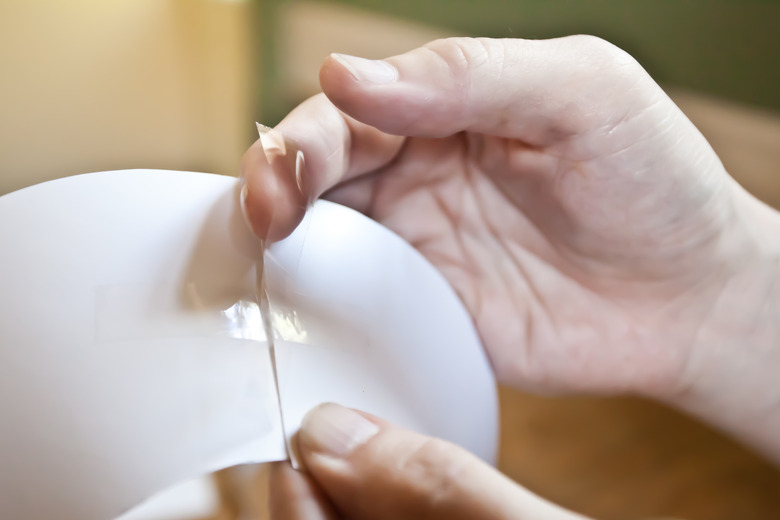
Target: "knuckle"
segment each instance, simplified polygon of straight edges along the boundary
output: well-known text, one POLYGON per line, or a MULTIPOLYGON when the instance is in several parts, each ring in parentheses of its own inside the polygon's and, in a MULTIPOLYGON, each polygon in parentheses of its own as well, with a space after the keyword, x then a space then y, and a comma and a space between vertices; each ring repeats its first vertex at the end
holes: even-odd
POLYGON ((433 438, 426 438, 417 444, 407 457, 400 460, 398 467, 400 479, 413 485, 421 506, 428 509, 434 509, 441 505, 449 502, 458 495, 461 481, 468 465, 468 458, 455 446, 442 440, 433 438))
POLYGON ((451 39, 437 40, 425 45, 424 49, 432 54, 436 62, 445 70, 449 77, 450 87, 458 96, 458 103, 467 97, 470 83, 469 79, 471 66, 471 57, 463 51, 464 44, 460 42, 458 38, 449 38, 451 39))
POLYGON ((455 37, 437 40, 424 45, 424 50, 434 55, 434 59, 444 70, 449 80, 448 91, 451 96, 447 108, 449 112, 465 110, 469 103, 475 86, 487 80, 500 80, 504 70, 504 47, 500 42, 487 38, 476 38, 455 37))
POLYGON ((628 118, 641 107, 648 105, 656 98, 659 89, 641 65, 627 52, 604 39, 588 35, 570 36, 565 43, 571 50, 572 61, 571 79, 580 85, 578 98, 572 109, 570 120, 575 122, 574 127, 578 129, 592 127, 596 121, 605 127, 613 127, 617 122, 628 118))
POLYGON ((619 48, 602 38, 594 35, 582 34, 569 36, 570 42, 583 52, 591 54, 596 54, 605 56, 609 55, 619 48))
POLYGON ((583 68, 591 73, 595 70, 612 73, 628 68, 632 73, 641 68, 637 61, 626 51, 602 38, 591 35, 576 35, 569 37, 573 45, 578 51, 583 68))
POLYGON ((489 38, 474 38, 454 37, 436 40, 425 45, 426 49, 436 55, 445 66, 449 68, 454 78, 466 78, 472 71, 490 63, 495 54, 494 50, 495 46, 489 38))

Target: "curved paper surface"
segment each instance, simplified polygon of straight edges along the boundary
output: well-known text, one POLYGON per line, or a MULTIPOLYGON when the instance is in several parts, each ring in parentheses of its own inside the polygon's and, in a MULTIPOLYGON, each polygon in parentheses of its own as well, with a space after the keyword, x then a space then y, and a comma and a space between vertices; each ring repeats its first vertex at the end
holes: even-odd
MULTIPOLYGON (((142 170, 82 175, 39 185, 0 197, 0 518, 104 519, 114 517, 156 491, 196 475, 233 464, 279 460, 287 457, 270 355, 253 303, 259 243, 249 235, 238 211, 236 179, 207 174, 142 170)), ((369 219, 334 204, 317 202, 302 226, 289 239, 272 247, 266 264, 276 337, 276 352, 283 416, 289 433, 296 431, 306 410, 323 401, 357 407, 429 434, 451 439, 491 461, 496 442, 496 402, 493 379, 468 316, 449 287, 433 268, 402 240, 369 219)))

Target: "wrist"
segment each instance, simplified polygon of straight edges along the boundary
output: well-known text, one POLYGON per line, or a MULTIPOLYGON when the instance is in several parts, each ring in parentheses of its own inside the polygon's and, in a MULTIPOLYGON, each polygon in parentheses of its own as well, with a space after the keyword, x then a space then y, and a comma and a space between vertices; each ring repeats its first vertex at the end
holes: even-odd
POLYGON ((706 304, 708 311, 695 334, 685 368, 681 374, 677 392, 661 398, 666 402, 695 415, 733 435, 780 463, 780 214, 745 193, 739 193, 741 204, 734 227, 736 237, 728 262, 731 266, 706 304))

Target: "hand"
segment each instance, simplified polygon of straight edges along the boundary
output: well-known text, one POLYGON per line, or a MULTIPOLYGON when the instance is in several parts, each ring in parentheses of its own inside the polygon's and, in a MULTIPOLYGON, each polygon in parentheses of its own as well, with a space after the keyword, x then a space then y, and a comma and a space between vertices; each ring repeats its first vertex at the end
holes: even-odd
POLYGON ((451 444, 402 429, 376 417, 331 404, 324 404, 312 410, 305 418, 297 438, 300 457, 306 468, 305 472, 294 471, 287 462, 276 463, 271 475, 270 504, 271 517, 275 520, 359 519, 417 519, 436 520, 481 519, 486 520, 530 518, 544 520, 586 520, 580 516, 560 508, 530 493, 472 455, 451 444))
POLYGON ((776 288, 778 251, 777 216, 746 193, 728 175, 708 143, 636 61, 620 50, 593 37, 578 36, 546 41, 447 39, 380 62, 335 55, 326 60, 319 74, 324 93, 305 102, 247 152, 243 163, 245 209, 256 234, 274 240, 285 236, 297 225, 308 202, 321 195, 357 208, 407 239, 447 277, 470 311, 500 380, 536 390, 640 393, 675 402, 765 447, 780 429, 780 395, 772 374, 780 362, 777 320, 780 297, 776 288), (749 416, 763 433, 744 432, 749 416), (724 419, 724 409, 743 411, 724 419), (763 425, 770 407, 774 423, 763 425), (733 366, 752 370, 747 377, 733 366))

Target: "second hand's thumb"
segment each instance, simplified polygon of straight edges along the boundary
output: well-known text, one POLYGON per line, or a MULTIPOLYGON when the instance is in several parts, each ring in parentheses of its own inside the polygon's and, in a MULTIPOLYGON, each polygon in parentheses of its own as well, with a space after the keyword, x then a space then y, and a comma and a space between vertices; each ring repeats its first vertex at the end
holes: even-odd
POLYGON ((532 494, 471 454, 452 444, 403 429, 369 415, 331 404, 325 404, 314 409, 304 419, 298 438, 300 456, 306 468, 341 514, 349 518, 396 519, 524 519, 584 520, 580 516, 558 507, 532 494))

